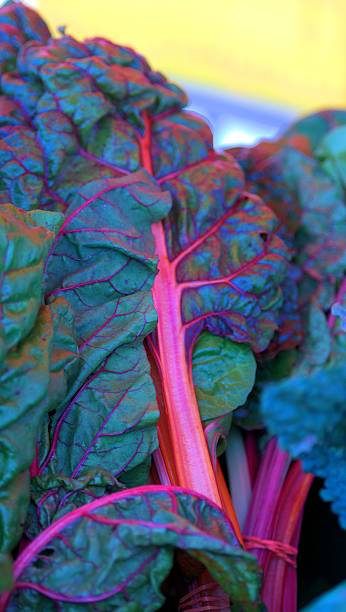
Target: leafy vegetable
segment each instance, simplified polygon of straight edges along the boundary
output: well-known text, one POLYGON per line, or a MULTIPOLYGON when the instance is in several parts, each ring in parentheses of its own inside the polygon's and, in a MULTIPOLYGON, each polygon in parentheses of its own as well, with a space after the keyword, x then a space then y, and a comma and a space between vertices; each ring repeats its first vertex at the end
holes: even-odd
POLYGON ((172 567, 174 547, 188 551, 192 557, 210 569, 211 574, 235 602, 235 610, 248 610, 257 609, 256 603, 258 586, 255 571, 255 561, 250 555, 235 547, 235 540, 222 512, 203 497, 184 489, 146 486, 101 498, 66 515, 40 534, 20 555, 15 566, 16 590, 11 598, 8 609, 53 609, 56 604, 63 605, 64 609, 73 610, 81 605, 94 610, 158 610, 164 601, 160 587, 172 567))
POLYGON ((221 605, 236 610, 259 609, 260 576, 255 559, 241 548, 252 550, 263 569, 262 597, 269 611, 292 612, 296 606, 295 548, 298 543, 302 511, 312 478, 271 438, 244 429, 266 425, 284 447, 307 468, 326 478, 326 492, 345 522, 343 420, 346 291, 345 112, 321 113, 297 123, 278 141, 216 154, 208 124, 185 109, 186 94, 151 68, 140 54, 99 37, 79 42, 67 35, 51 39, 47 27, 34 12, 12 1, 0 10, 1 89, 0 104, 0 247, 6 271, 1 277, 0 376, 2 404, 0 427, 1 560, 3 589, 11 587, 10 551, 17 544, 25 521, 25 533, 15 554, 15 585, 1 603, 9 609, 158 610, 168 593, 168 604, 183 608, 221 605), (228 443, 227 457, 233 503, 217 457, 228 443), (182 588, 170 596, 177 571, 182 588))
POLYGON ((248 345, 236 343, 228 339, 213 335, 208 332, 203 332, 199 337, 194 347, 192 361, 193 382, 199 409, 202 420, 205 425, 205 434, 207 438, 210 452, 215 464, 216 458, 216 452, 222 453, 225 448, 225 444, 231 423, 233 410, 245 402, 249 393, 254 385, 256 369, 256 362, 253 354, 248 345))
POLYGON ((0 388, 1 405, 0 418, 0 493, 1 503, 0 526, 0 549, 2 553, 9 551, 19 541, 29 502, 30 484, 28 471, 34 458, 37 434, 45 414, 52 410, 65 395, 69 377, 76 366, 76 346, 71 330, 73 323, 71 313, 64 299, 57 299, 49 306, 42 306, 42 285, 44 264, 48 249, 54 238, 53 230, 61 221, 60 216, 38 211, 30 214, 21 213, 8 204, 0 209, 0 247, 3 266, 0 284, 1 321, 0 326, 1 337, 0 388))
POLYGON ((151 223, 160 218, 170 205, 169 199, 143 173, 120 179, 113 179, 90 182, 76 190, 46 265, 46 283, 48 300, 62 294, 70 302, 75 318, 79 352, 83 362, 79 375, 69 389, 64 401, 56 411, 52 424, 51 445, 46 454, 42 453, 41 474, 46 471, 74 478, 87 477, 89 471, 102 466, 114 480, 123 477, 126 484, 144 483, 147 479, 150 455, 156 445, 156 426, 158 414, 154 392, 142 343, 144 338, 154 327, 156 320, 149 291, 156 268, 153 240, 150 230, 151 223))
MULTIPOLYGON (((195 214, 202 203, 206 213, 198 212, 199 233, 213 224, 213 213, 221 219, 209 236, 225 227, 225 236, 219 238, 225 249, 243 214, 250 220, 247 234, 235 247, 233 269, 235 283, 249 284, 249 295, 234 287, 228 296, 228 283, 217 298, 204 296, 203 317, 208 318, 210 308, 223 312, 227 335, 233 318, 236 340, 250 341, 261 349, 272 335, 281 299, 280 286, 287 264, 286 248, 275 235, 276 219, 258 200, 242 196, 243 178, 237 164, 213 153, 209 129, 201 120, 180 110, 187 100, 181 90, 150 69, 145 60, 134 52, 97 38, 80 43, 67 36, 20 46, 14 74, 7 72, 2 79, 4 103, 0 124, 0 198, 28 211, 37 208, 61 211, 65 219, 45 263, 45 299, 49 305, 62 295, 72 308, 81 367, 71 378, 65 394, 41 428, 34 469, 33 502, 26 534, 32 537, 58 517, 88 501, 91 497, 148 481, 150 457, 157 444, 156 425, 158 414, 155 395, 142 342, 157 322, 149 294, 157 267, 152 231, 171 206, 170 183, 179 186, 179 174, 186 167, 192 197, 197 199, 189 214, 195 214), (256 266, 264 268, 267 278, 260 284, 250 281, 256 266), (204 193, 200 184, 210 172, 211 185, 203 203, 196 201, 204 193), (7 108, 11 108, 13 120, 9 126, 7 108), (225 226, 232 214, 234 229, 225 226), (257 329, 263 329, 263 339, 257 335, 257 329), (251 295, 252 284, 256 297, 251 295)), ((206 492, 214 491, 212 498, 220 502, 191 380, 188 387, 192 400, 192 420, 199 434, 195 460, 207 463, 211 486, 205 473, 206 492)), ((189 431, 190 407, 185 406, 186 424, 180 424, 180 432, 189 431)), ((178 483, 196 484, 188 473, 179 475, 178 483)), ((184 298, 185 319, 193 305, 185 293, 184 298)), ((224 269, 212 273, 217 285, 224 275, 224 269)), ((214 331, 221 333, 214 313, 214 331)), ((178 351, 185 351, 182 337, 178 351)), ((176 193, 174 207, 178 208, 176 193)))

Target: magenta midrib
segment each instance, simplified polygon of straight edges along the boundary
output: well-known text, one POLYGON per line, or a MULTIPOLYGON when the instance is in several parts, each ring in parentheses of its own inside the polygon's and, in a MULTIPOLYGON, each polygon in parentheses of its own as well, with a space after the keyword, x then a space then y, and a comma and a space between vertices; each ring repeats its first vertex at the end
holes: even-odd
POLYGON ((135 571, 130 573, 122 582, 117 584, 111 591, 107 591, 99 595, 92 596, 92 595, 84 597, 82 596, 69 596, 52 590, 35 583, 25 582, 17 582, 15 586, 22 589, 27 588, 35 590, 41 593, 47 597, 54 600, 75 603, 91 603, 105 600, 124 590, 135 576, 143 572, 144 568, 154 560, 156 559, 159 553, 159 550, 146 558, 135 571))
MULTIPOLYGON (((14 566, 14 577, 17 579, 30 562, 49 541, 58 535, 63 528, 79 518, 83 517, 96 509, 125 499, 150 495, 157 495, 166 494, 174 505, 172 507, 176 507, 177 502, 174 494, 185 494, 199 499, 207 503, 219 512, 220 512, 219 506, 205 496, 189 488, 184 487, 156 485, 144 485, 132 489, 116 493, 101 497, 72 511, 54 522, 37 536, 23 551, 16 560, 14 566)), ((224 520, 230 524, 226 516, 223 516, 224 520)))
POLYGON ((82 468, 91 452, 95 446, 95 444, 101 435, 106 426, 111 418, 114 414, 114 413, 121 404, 121 403, 127 395, 129 391, 128 387, 123 393, 111 410, 110 409, 108 413, 101 426, 91 441, 87 449, 84 453, 77 465, 74 469, 71 475, 71 478, 77 478, 80 470, 82 468))
POLYGON ((46 260, 45 271, 46 271, 49 260, 54 250, 59 239, 64 233, 66 226, 68 226, 74 218, 80 214, 80 212, 86 208, 96 200, 101 197, 105 194, 116 189, 120 189, 132 184, 133 184, 133 177, 128 181, 121 179, 113 178, 107 180, 108 183, 113 180, 113 184, 109 185, 100 191, 95 194, 84 202, 65 219, 58 232, 51 246, 48 254, 46 260))
POLYGON ((59 438, 60 431, 64 421, 67 415, 70 411, 82 393, 89 385, 101 372, 105 371, 104 367, 102 367, 92 374, 79 389, 76 393, 71 399, 65 408, 58 421, 55 428, 50 448, 48 453, 39 470, 39 475, 44 471, 51 461, 55 453, 59 438))
MULTIPOLYGON (((159 263, 159 273, 155 280, 153 291, 154 304, 158 313, 158 338, 163 377, 162 381, 168 408, 167 415, 172 438, 173 452, 177 462, 176 468, 180 484, 193 488, 206 494, 221 507, 221 502, 211 461, 200 418, 197 402, 186 362, 185 351, 185 338, 181 318, 180 294, 177 290, 174 270, 168 259, 164 233, 162 223, 155 223, 152 227, 159 263)), ((146 130, 140 142, 143 167, 152 174, 152 164, 150 148, 151 128, 150 121, 145 115, 144 119, 146 130)))
POLYGON ((242 202, 243 201, 240 197, 237 202, 235 202, 231 209, 223 214, 216 223, 215 223, 205 232, 191 243, 188 247, 184 248, 181 253, 174 258, 170 263, 171 263, 172 268, 176 269, 180 262, 187 256, 201 245, 210 237, 216 233, 222 226, 234 213, 242 202))
POLYGON ((178 177, 183 173, 190 170, 200 166, 209 161, 214 161, 218 159, 222 160, 225 158, 220 154, 213 151, 201 159, 197 160, 178 169, 163 176, 156 179, 159 184, 168 181, 173 180, 178 177))

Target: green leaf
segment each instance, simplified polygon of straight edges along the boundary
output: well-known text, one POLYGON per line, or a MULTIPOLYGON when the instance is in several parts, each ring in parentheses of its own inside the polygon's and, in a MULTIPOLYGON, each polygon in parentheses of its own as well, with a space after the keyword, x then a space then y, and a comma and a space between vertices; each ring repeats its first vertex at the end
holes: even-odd
POLYGON ((17 580, 26 586, 13 592, 8 609, 50 610, 51 601, 58 601, 62 610, 74 611, 82 607, 87 610, 118 610, 130 612, 158 610, 164 602, 161 586, 173 566, 175 549, 183 550, 207 568, 213 578, 231 598, 235 610, 249 611, 260 609, 258 601, 260 580, 256 559, 236 546, 235 537, 221 510, 203 497, 176 487, 146 486, 101 498, 64 516, 44 531, 25 549, 25 554, 17 559, 15 572, 17 580), (45 588, 44 596, 38 591, 45 588))
POLYGON ((152 454, 158 444, 156 428, 159 415, 155 392, 143 343, 144 338, 154 329, 157 319, 150 290, 154 281, 157 264, 151 225, 168 212, 171 202, 168 194, 160 190, 152 179, 143 171, 124 178, 92 181, 76 186, 62 227, 48 257, 46 283, 48 302, 62 295, 72 307, 82 365, 77 376, 71 383, 63 400, 56 410, 49 432, 49 449, 44 438, 43 443, 41 473, 76 479, 87 478, 94 469, 101 467, 108 471, 109 479, 119 479, 123 484, 134 485, 146 483, 152 454))
POLYGON ((254 384, 256 369, 256 360, 249 345, 236 343, 226 338, 214 335, 208 332, 203 332, 198 339, 194 348, 192 361, 193 369, 193 380, 202 420, 206 422, 229 413, 238 407, 244 404, 254 384))
POLYGON ((0 524, 0 552, 7 552, 15 546, 21 535, 29 502, 30 484, 28 470, 35 456, 35 449, 43 418, 66 394, 68 378, 76 375, 78 363, 73 335, 73 323, 69 306, 63 298, 56 299, 50 306, 41 306, 43 297, 43 269, 46 255, 55 235, 48 228, 55 228, 61 221, 61 217, 53 213, 36 212, 32 214, 20 212, 8 204, 0 209, 0 243, 4 264, 4 272, 0 281, 0 297, 1 309, 0 330, 3 340, 3 352, 0 364, 0 497, 1 501, 0 524), (45 227, 38 225, 42 221, 45 227))
POLYGON ((39 210, 25 216, 12 205, 2 205, 0 209, 0 259, 2 263, 2 273, 0 283, 1 321, 0 322, 0 337, 2 337, 3 349, 5 353, 16 345, 27 336, 33 326, 43 299, 43 270, 46 257, 56 231, 62 222, 62 217, 55 213, 47 213, 39 210))
POLYGON ((201 417, 205 427, 205 433, 213 460, 225 450, 226 441, 232 421, 232 412, 239 406, 244 404, 254 384, 256 371, 256 360, 249 345, 236 343, 226 338, 214 335, 209 332, 203 332, 199 337, 194 347, 192 361, 193 381, 201 417))
POLYGON ((346 132, 346 124, 335 128, 327 133, 320 143, 316 151, 316 155, 320 160, 325 170, 331 177, 341 188, 345 189, 346 183, 346 148, 345 144, 346 132))

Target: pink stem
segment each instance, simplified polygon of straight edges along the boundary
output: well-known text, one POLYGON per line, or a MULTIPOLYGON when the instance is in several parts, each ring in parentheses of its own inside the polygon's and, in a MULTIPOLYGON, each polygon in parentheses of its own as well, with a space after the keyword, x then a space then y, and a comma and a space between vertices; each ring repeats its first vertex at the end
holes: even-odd
MULTIPOLYGON (((259 469, 254 488, 252 500, 246 521, 244 531, 245 534, 251 536, 257 536, 264 539, 271 539, 273 523, 281 489, 289 467, 290 459, 288 453, 281 451, 278 446, 275 438, 272 438, 267 445, 259 469)), ((268 554, 265 550, 259 549, 254 549, 253 553, 257 558, 262 567, 268 554)))
MULTIPOLYGON (((285 544, 291 544, 299 522, 301 518, 306 499, 313 477, 309 474, 303 473, 299 462, 294 462, 291 467, 284 484, 277 507, 275 520, 272 531, 271 538, 285 544)), ((282 601, 287 591, 287 586, 285 582, 287 563, 282 559, 269 553, 264 564, 265 579, 262 594, 263 600, 267 607, 269 612, 275 612, 277 603, 282 601)), ((291 575, 291 584, 295 580, 291 575)), ((296 608, 294 607, 289 612, 293 612, 296 608)))

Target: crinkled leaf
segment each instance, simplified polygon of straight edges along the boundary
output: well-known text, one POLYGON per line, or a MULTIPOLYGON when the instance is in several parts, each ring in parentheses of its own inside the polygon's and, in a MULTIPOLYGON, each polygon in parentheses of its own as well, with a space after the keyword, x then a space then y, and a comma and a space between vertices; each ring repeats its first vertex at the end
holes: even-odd
POLYGON ((2 263, 1 268, 0 295, 1 309, 0 332, 0 344, 3 348, 0 352, 0 357, 4 356, 8 350, 12 348, 25 338, 32 328, 36 319, 42 300, 43 289, 42 284, 44 264, 50 246, 54 238, 54 233, 62 222, 60 215, 38 211, 25 216, 11 205, 2 205, 0 209, 0 259, 2 263))
POLYGON ((346 168, 345 164, 346 160, 346 149, 345 145, 346 129, 346 125, 342 125, 328 132, 327 133, 320 143, 316 151, 316 155, 321 162, 322 165, 325 170, 338 185, 345 190, 346 172, 346 168))
POLYGON ((1 550, 11 549, 17 542, 21 534, 29 498, 29 482, 27 472, 35 456, 35 448, 43 417, 47 412, 56 406, 66 393, 68 376, 76 365, 76 348, 71 331, 71 317, 69 313, 69 329, 67 335, 64 329, 67 305, 63 300, 58 300, 54 304, 41 308, 31 331, 19 345, 8 352, 1 365, 0 384, 1 408, 0 447, 0 491, 3 507, 3 523, 0 528, 1 538, 1 550))
POLYGON ((54 238, 52 230, 57 228, 61 220, 59 215, 38 211, 28 214, 19 211, 7 204, 0 209, 0 239, 3 270, 0 287, 1 313, 0 327, 2 342, 2 351, 0 367, 0 485, 1 508, 0 525, 0 549, 2 553, 11 550, 20 537, 28 507, 30 487, 28 470, 35 456, 35 447, 43 416, 64 397, 67 387, 67 380, 76 370, 76 347, 73 337, 73 324, 68 306, 63 298, 57 299, 49 306, 42 306, 43 292, 43 269, 47 252, 54 238))
POLYGON ((305 470, 325 479, 324 488, 321 493, 322 498, 332 502, 332 508, 338 515, 342 526, 346 529, 346 451, 345 447, 346 429, 346 370, 344 365, 326 368, 308 375, 296 375, 287 380, 266 387, 263 392, 261 403, 261 412, 270 432, 278 437, 280 445, 295 458, 301 460, 305 470))
POLYGON ((175 267, 176 282, 182 293, 182 323, 188 329, 197 324, 202 325, 212 333, 225 336, 237 342, 249 343, 255 351, 261 351, 266 347, 276 328, 278 311, 282 300, 280 285, 287 269, 287 249, 276 233, 278 228, 277 219, 258 197, 247 195, 242 196, 242 176, 238 167, 231 158, 203 161, 193 167, 181 170, 178 175, 164 181, 163 185, 171 192, 173 201, 172 211, 164 223, 168 255, 175 267))
MULTIPOLYGON (((287 265, 287 251, 277 235, 278 225, 275 218, 259 199, 240 197, 244 186, 241 172, 233 160, 214 155, 209 127, 201 119, 179 111, 186 102, 185 94, 161 75, 152 71, 143 58, 134 52, 100 39, 90 39, 81 44, 67 35, 43 45, 37 44, 24 47, 18 58, 16 80, 4 84, 6 94, 24 108, 31 121, 21 128, 17 126, 4 126, 3 143, 23 131, 30 142, 30 146, 14 145, 8 171, 10 175, 4 188, 12 200, 18 195, 16 205, 55 208, 65 212, 81 183, 98 175, 108 179, 137 169, 143 165, 140 141, 144 126, 144 111, 151 116, 150 153, 153 163, 153 173, 172 195, 174 203, 171 216, 165 227, 168 250, 171 256, 182 254, 177 271, 177 281, 188 281, 190 286, 185 288, 182 301, 183 319, 187 324, 199 316, 208 318, 207 327, 213 333, 230 335, 236 341, 252 343, 256 351, 265 349, 277 325, 277 315, 281 302, 281 285, 287 265), (15 172, 25 154, 24 176, 15 172), (194 281, 209 280, 198 289, 194 281), (206 233, 204 244, 197 240, 206 233), (248 229, 239 232, 240 223, 248 229)), ((5 150, 0 141, 0 164, 7 164, 5 150)))
POLYGON ((306 116, 293 123, 287 131, 284 136, 285 139, 290 139, 298 135, 302 136, 306 139, 310 146, 311 155, 315 153, 322 140, 328 132, 339 126, 345 125, 346 121, 346 111, 339 109, 330 109, 306 116))
POLYGON ((69 389, 64 401, 56 411, 52 425, 50 450, 43 459, 42 469, 69 478, 87 477, 89 471, 99 467, 108 470, 110 478, 118 478, 126 484, 141 484, 147 480, 150 457, 157 444, 156 428, 158 413, 154 388, 149 372, 149 367, 142 343, 145 337, 155 327, 156 317, 150 293, 156 269, 156 260, 151 225, 169 211, 170 197, 159 190, 148 176, 142 172, 124 178, 95 181, 76 188, 63 224, 48 259, 46 274, 47 293, 49 301, 62 294, 69 303, 74 313, 79 351, 83 363, 78 376, 69 389))
POLYGON ((1 57, 0 64, 0 73, 15 69, 17 53, 21 46, 28 41, 46 42, 49 38, 50 34, 46 24, 35 11, 19 3, 10 0, 4 4, 0 9, 0 53, 1 57))
POLYGON ((252 556, 235 546, 235 538, 221 511, 202 497, 182 489, 159 487, 142 487, 99 499, 66 515, 54 523, 29 545, 16 562, 16 576, 18 589, 13 593, 8 608, 9 610, 29 608, 33 610, 50 609, 51 602, 58 602, 60 609, 73 611, 82 605, 86 609, 100 610, 147 611, 159 609, 164 602, 161 587, 173 564, 173 553, 176 548, 186 551, 205 566, 213 577, 231 597, 235 610, 258 610, 259 578, 256 561, 252 556))
POLYGON ((327 274, 340 277, 346 267, 346 248, 345 244, 346 224, 346 209, 342 190, 328 175, 317 161, 291 148, 287 148, 280 153, 287 183, 299 199, 302 211, 302 224, 296 239, 296 247, 299 251, 299 262, 305 273, 309 274, 314 278, 322 280, 327 274))
POLYGON ((200 335, 194 348, 192 361, 193 369, 193 379, 201 415, 203 421, 207 422, 232 411, 239 406, 245 403, 246 399, 254 384, 256 368, 256 363, 253 353, 247 345, 235 343, 227 339, 205 332, 200 335))
POLYGON ((86 477, 70 478, 56 474, 47 474, 31 479, 31 495, 32 501, 26 521, 25 533, 30 540, 37 536, 40 532, 60 517, 107 493, 115 492, 125 488, 111 473, 100 465, 93 469, 89 469, 86 477))

